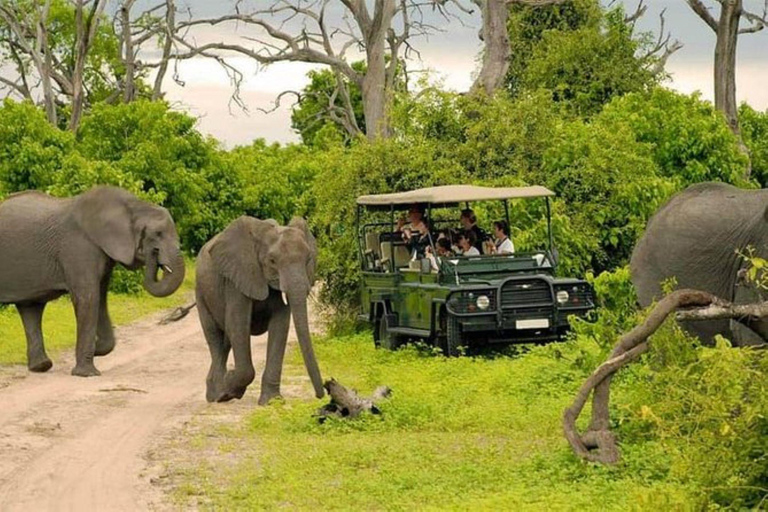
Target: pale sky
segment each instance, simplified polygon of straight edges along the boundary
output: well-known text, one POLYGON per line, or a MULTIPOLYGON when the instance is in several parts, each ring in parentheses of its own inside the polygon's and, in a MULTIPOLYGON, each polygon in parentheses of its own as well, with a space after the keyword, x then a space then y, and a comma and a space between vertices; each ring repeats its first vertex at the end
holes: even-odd
MULTIPOLYGON (((290 127, 290 96, 285 99, 283 107, 267 115, 257 109, 271 109, 276 96, 283 90, 300 90, 307 82, 306 73, 314 66, 301 63, 280 63, 260 70, 247 58, 227 59, 246 74, 241 94, 249 110, 248 114, 229 104, 231 88, 226 75, 216 63, 201 57, 180 63, 180 77, 185 83, 183 88, 166 78, 167 98, 180 108, 199 118, 199 130, 220 139, 227 147, 248 143, 257 138, 280 142, 292 142, 300 140, 290 127)), ((647 0, 648 11, 639 24, 640 29, 658 31, 658 13, 666 7, 667 27, 685 46, 670 58, 666 68, 672 76, 669 86, 686 93, 701 91, 703 97, 711 100, 713 95, 713 71, 714 33, 690 9, 683 0, 647 0)), ((444 31, 413 43, 421 51, 421 60, 409 63, 409 69, 421 68, 431 70, 434 80, 440 80, 445 88, 460 91, 466 91, 471 84, 481 46, 477 36, 480 19, 464 17, 465 26, 456 21, 448 22, 439 18, 433 20, 444 31)), ((748 103, 760 110, 768 110, 768 29, 756 34, 740 36, 738 45, 737 84, 737 99, 748 103)), ((221 12, 229 2, 213 2, 209 0, 186 0, 196 16, 210 16, 221 12)), ((199 41, 232 39, 241 36, 230 27, 208 27, 198 33, 199 41)), ((744 0, 745 6, 759 12, 763 0, 744 0)), ((632 11, 637 2, 624 0, 632 11)), ((252 0, 252 4, 266 4, 266 0, 252 0)))

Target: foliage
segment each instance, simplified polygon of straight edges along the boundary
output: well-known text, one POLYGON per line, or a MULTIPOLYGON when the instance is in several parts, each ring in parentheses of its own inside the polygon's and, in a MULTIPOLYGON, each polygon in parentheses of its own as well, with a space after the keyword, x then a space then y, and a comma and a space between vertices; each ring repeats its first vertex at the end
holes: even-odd
POLYGON ((744 103, 740 106, 738 115, 740 128, 742 137, 749 151, 752 170, 751 175, 764 189, 768 184, 768 111, 759 112, 744 103))
POLYGON ((525 88, 524 81, 534 53, 541 43, 544 36, 548 31, 556 31, 562 33, 572 32, 584 28, 597 28, 603 15, 600 3, 594 0, 569 0, 564 2, 540 6, 527 6, 521 3, 514 3, 509 6, 508 30, 510 45, 510 61, 506 81, 507 90, 514 96, 518 94, 525 88))
POLYGON ((46 189, 56 182, 58 173, 73 150, 75 141, 71 133, 59 130, 48 123, 43 111, 28 102, 19 103, 6 99, 0 109, 0 198, 8 194, 29 189, 46 189))
MULTIPOLYGON (((764 371, 765 356, 730 351, 730 362, 717 361, 715 349, 674 368, 658 370, 648 366, 621 374, 614 392, 614 405, 621 413, 622 462, 614 468, 584 464, 572 455, 561 433, 561 412, 592 367, 577 361, 581 350, 594 352, 595 344, 581 338, 567 343, 532 348, 515 358, 433 358, 411 347, 395 352, 374 349, 370 332, 351 337, 318 340, 314 345, 324 373, 365 395, 381 384, 390 385, 394 395, 381 404, 382 416, 365 416, 352 420, 331 418, 321 425, 313 415, 319 405, 305 384, 287 400, 253 411, 245 423, 227 431, 225 445, 212 445, 217 437, 204 428, 195 441, 182 441, 181 450, 217 455, 178 472, 183 490, 213 509, 246 509, 282 507, 327 509, 348 508, 351 495, 356 509, 392 509, 590 509, 597 501, 604 510, 707 509, 730 502, 746 507, 759 503, 759 468, 765 469, 765 376, 747 372, 735 376, 736 389, 727 384, 727 374, 741 369, 736 360, 745 356, 764 371), (728 414, 743 390, 756 398, 741 410, 752 416, 728 420, 737 431, 728 435, 728 445, 714 443, 728 414), (226 456, 236 446, 238 462, 223 469, 217 458, 226 456), (696 426, 694 412, 700 407, 712 413, 704 424, 696 426), (677 401, 685 389, 683 383, 693 386, 697 393, 677 401), (656 423, 642 411, 655 413, 661 422, 656 423), (756 415, 759 394, 763 418, 756 415), (690 367, 691 375, 680 375, 690 367)), ((615 294, 605 305, 630 302, 625 272, 601 279, 598 287, 615 294)), ((285 373, 299 378, 304 372, 298 350, 289 353, 285 373)))
MULTIPOLYGON (((107 15, 102 15, 86 58, 83 79, 85 103, 88 106, 101 102, 114 102, 119 94, 118 85, 125 72, 124 65, 120 57, 120 39, 107 15)), ((74 66, 77 34, 75 7, 73 3, 66 0, 51 0, 46 25, 47 35, 52 61, 57 73, 69 81, 74 66)), ((30 87, 34 90, 37 74, 28 55, 24 51, 20 52, 15 36, 6 25, 0 24, 0 66, 18 73, 20 67, 26 76, 30 87)), ((32 29, 26 35, 28 45, 36 47, 35 21, 42 6, 40 2, 29 0, 17 0, 12 3, 12 10, 20 20, 32 29)), ((64 92, 59 95, 57 108, 60 128, 65 128, 69 116, 71 93, 64 92)), ((135 82, 138 95, 146 94, 147 88, 144 82, 145 76, 139 76, 135 82)))
POLYGON ((635 450, 653 450, 655 446, 663 445, 668 458, 668 478, 689 480, 707 492, 709 505, 741 509, 759 508, 768 496, 768 419, 768 358, 765 351, 732 348, 729 341, 719 338, 716 347, 703 347, 686 335, 672 322, 654 336, 651 351, 642 365, 636 365, 619 395, 622 407, 616 406, 621 439, 624 445, 636 445, 635 450))
MULTIPOLYGON (((331 69, 310 70, 306 75, 311 81, 302 89, 300 98, 292 110, 291 120, 293 129, 299 133, 303 144, 310 146, 320 145, 321 141, 329 137, 330 131, 343 140, 350 136, 341 124, 329 117, 328 111, 332 107, 341 109, 345 108, 343 100, 338 93, 333 94, 337 87, 337 78, 331 69)), ((356 124, 361 130, 365 131, 365 120, 363 110, 362 93, 358 85, 350 82, 347 77, 340 78, 348 91, 350 100, 354 110, 356 124)), ((359 72, 364 72, 366 64, 362 61, 352 63, 352 68, 359 72)))
POLYGON ((632 27, 624 22, 624 11, 621 7, 604 12, 598 19, 594 11, 596 2, 590 2, 594 5, 580 5, 581 12, 576 8, 566 9, 558 23, 550 21, 557 28, 540 32, 540 41, 533 46, 523 71, 515 71, 520 73, 518 89, 530 91, 540 89, 550 91, 555 101, 570 114, 582 117, 588 117, 599 112, 604 104, 627 93, 648 90, 658 81, 650 57, 637 57, 643 51, 643 38, 633 38, 632 27))
POLYGON ((638 141, 651 145, 651 154, 658 167, 658 174, 673 179, 683 186, 704 181, 721 181, 744 187, 750 185, 744 178, 747 161, 739 149, 737 140, 724 121, 721 113, 714 109, 712 104, 701 99, 698 93, 687 95, 663 88, 656 88, 648 93, 629 94, 610 103, 599 116, 599 122, 605 124, 608 129, 621 125, 629 126, 638 141))

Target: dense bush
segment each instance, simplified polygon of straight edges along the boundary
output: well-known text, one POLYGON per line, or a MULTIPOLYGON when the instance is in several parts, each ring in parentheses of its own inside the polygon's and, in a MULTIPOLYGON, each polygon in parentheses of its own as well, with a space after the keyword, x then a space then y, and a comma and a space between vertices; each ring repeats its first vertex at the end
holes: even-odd
MULTIPOLYGON (((702 347, 697 340, 686 334, 670 319, 651 339, 651 350, 637 363, 631 364, 614 378, 611 413, 612 422, 620 441, 624 459, 622 466, 629 470, 638 469, 651 478, 691 485, 704 490, 699 499, 702 506, 713 507, 723 506, 738 509, 755 507, 764 499, 768 490, 768 353, 749 349, 734 349, 722 338, 715 347, 702 347)), ((575 320, 568 345, 547 347, 551 355, 586 373, 591 371, 603 361, 621 336, 640 322, 647 313, 638 310, 627 267, 591 279, 598 297, 598 307, 590 321, 575 320)))
POLYGON ((739 120, 742 136, 750 154, 752 170, 752 177, 763 187, 768 186, 768 111, 760 112, 753 109, 745 103, 739 107, 739 120))

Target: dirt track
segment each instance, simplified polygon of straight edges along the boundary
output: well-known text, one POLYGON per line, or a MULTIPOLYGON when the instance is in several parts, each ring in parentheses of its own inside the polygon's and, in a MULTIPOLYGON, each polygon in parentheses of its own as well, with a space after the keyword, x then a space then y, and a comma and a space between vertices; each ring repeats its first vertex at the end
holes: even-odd
MULTIPOLYGON (((170 508, 160 487, 153 485, 152 470, 146 459, 147 454, 175 432, 191 417, 205 408, 227 408, 239 415, 246 413, 245 404, 206 404, 204 380, 209 362, 207 347, 199 327, 197 314, 194 309, 186 318, 174 324, 162 326, 157 324, 158 316, 116 330, 117 346, 113 353, 96 361, 103 376, 85 379, 69 376, 73 361, 71 355, 60 357, 51 371, 45 374, 30 374, 24 369, 0 369, 0 511, 89 510, 154 510, 170 508)), ((253 337, 254 362, 257 367, 257 380, 249 389, 243 402, 258 395, 258 380, 265 356, 266 336, 253 337)))

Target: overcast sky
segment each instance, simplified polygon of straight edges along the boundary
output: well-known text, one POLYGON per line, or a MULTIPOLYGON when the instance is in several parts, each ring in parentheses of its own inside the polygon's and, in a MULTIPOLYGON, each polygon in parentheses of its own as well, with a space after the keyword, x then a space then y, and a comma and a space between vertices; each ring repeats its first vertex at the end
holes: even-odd
MULTIPOLYGON (((257 109, 271 109, 276 97, 283 90, 300 90, 307 82, 306 74, 313 66, 301 63, 280 63, 261 70, 246 58, 228 59, 247 75, 242 88, 242 96, 250 111, 246 113, 229 104, 231 89, 227 76, 217 64, 207 59, 195 58, 180 65, 180 77, 185 83, 184 88, 167 79, 168 100, 198 117, 200 131, 212 135, 229 147, 249 143, 257 137, 268 141, 289 142, 299 140, 291 128, 289 102, 274 112, 267 114, 257 109)), ((667 67, 672 76, 669 86, 683 92, 701 91, 704 98, 713 99, 712 69, 715 38, 711 29, 693 13, 683 0, 647 0, 648 11, 638 25, 641 30, 659 31, 658 16, 662 9, 666 9, 667 27, 685 46, 670 58, 667 67)), ((465 26, 458 22, 435 19, 443 31, 414 43, 421 53, 421 61, 412 62, 409 66, 430 70, 434 80, 441 80, 445 88, 461 91, 467 90, 471 83, 481 46, 477 36, 480 19, 464 17, 465 26)), ((768 109, 768 30, 755 34, 741 36, 738 43, 737 98, 761 110, 768 109)), ((215 15, 232 2, 214 2, 210 0, 186 0, 197 17, 215 15)), ((208 27, 198 34, 200 40, 230 40, 241 35, 234 27, 208 27)), ((744 0, 745 6, 758 12, 764 0, 744 0)), ((637 2, 624 0, 628 10, 633 10, 637 2)), ((264 5, 267 0, 251 0, 251 5, 264 5)))

